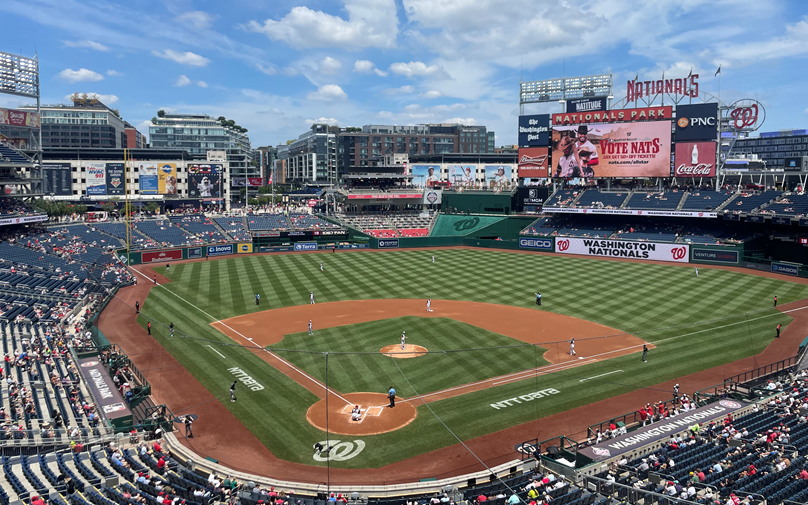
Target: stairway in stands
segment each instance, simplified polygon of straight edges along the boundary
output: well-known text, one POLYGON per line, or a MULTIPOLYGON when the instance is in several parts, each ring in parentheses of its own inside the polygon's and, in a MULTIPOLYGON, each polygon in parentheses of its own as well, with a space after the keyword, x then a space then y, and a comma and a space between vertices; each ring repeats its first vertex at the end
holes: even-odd
POLYGON ((34 161, 26 155, 19 151, 5 144, 0 143, 0 162, 12 163, 19 164, 30 164, 34 161))

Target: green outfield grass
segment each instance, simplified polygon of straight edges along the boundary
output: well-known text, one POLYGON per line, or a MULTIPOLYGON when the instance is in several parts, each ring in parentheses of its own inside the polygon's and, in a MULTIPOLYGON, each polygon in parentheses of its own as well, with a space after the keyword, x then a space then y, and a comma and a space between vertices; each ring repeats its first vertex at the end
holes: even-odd
MULTIPOLYGON (((329 354, 329 386, 339 392, 384 392, 389 385, 402 383, 402 372, 418 393, 423 394, 548 364, 542 357, 545 348, 528 346, 520 341, 457 321, 444 318, 423 318, 408 316, 403 317, 318 330, 311 336, 306 332, 285 336, 283 340, 269 348, 320 381, 325 382, 325 352, 340 350, 329 354), (399 344, 401 331, 407 331, 407 343, 423 346, 432 352, 420 357, 397 360, 374 351, 393 344, 399 344), (461 352, 450 352, 462 349, 482 349, 488 347, 500 348, 461 352), (299 352, 284 352, 277 349, 290 350, 299 352), (439 351, 451 351, 445 354, 439 351)), ((409 387, 398 394, 416 394, 409 387)))
MULTIPOLYGON (((316 397, 210 326, 210 322, 260 310, 308 303, 308 292, 314 291, 318 302, 373 298, 455 299, 512 305, 570 315, 634 333, 657 346, 646 365, 631 355, 527 380, 508 383, 429 405, 463 439, 479 436, 599 400, 757 354, 772 340, 776 323, 788 324, 791 318, 770 308, 774 294, 783 303, 808 297, 808 286, 701 266, 699 278, 688 266, 645 264, 487 250, 431 250, 235 257, 214 261, 171 265, 170 283, 153 290, 142 307, 139 325, 151 320, 156 338, 264 442, 274 454, 286 460, 315 464, 310 446, 326 436, 306 422, 305 413, 316 397), (227 390, 233 379, 229 367, 239 367, 266 387, 265 391, 240 393, 239 402, 230 403, 227 390), (496 410, 490 404, 547 388, 555 388, 562 393, 496 410), (195 338, 170 338, 157 323, 173 321, 178 332, 195 338), (534 292, 542 291, 544 306, 534 306, 534 292), (601 379, 580 382, 586 378, 622 369, 601 379), (255 307, 254 293, 261 293, 261 307, 255 307), (325 273, 319 271, 319 262, 325 262, 325 273)), ((457 442, 424 406, 420 406, 417 419, 402 430, 365 438, 367 447, 357 458, 330 464, 348 468, 377 467, 457 442)), ((399 361, 419 394, 492 374, 501 356, 458 352, 399 361), (434 359, 429 366, 419 367, 425 358, 434 359)), ((374 349, 399 342, 400 322, 390 320, 316 331, 314 339, 293 334, 274 347, 339 352, 367 347, 374 349)), ((393 383, 404 397, 413 395, 398 369, 370 367, 357 374, 356 362, 341 367, 342 356, 336 355, 329 360, 329 383, 339 390, 380 390, 393 383)), ((413 324, 443 324, 470 339, 511 339, 455 322, 412 317, 413 324)), ((526 350, 522 361, 503 363, 502 373, 535 366, 541 351, 526 350)), ((301 365, 317 377, 316 357, 283 353, 283 357, 301 365)), ((649 401, 668 398, 669 393, 649 390, 649 401)), ((550 339, 566 341, 562 327, 550 339)), ((451 342, 452 350, 464 346, 462 339, 451 342)), ((391 360, 380 356, 372 359, 373 364, 391 360)), ((591 423, 603 420, 593 411, 591 423)), ((440 342, 424 346, 448 347, 440 342)))

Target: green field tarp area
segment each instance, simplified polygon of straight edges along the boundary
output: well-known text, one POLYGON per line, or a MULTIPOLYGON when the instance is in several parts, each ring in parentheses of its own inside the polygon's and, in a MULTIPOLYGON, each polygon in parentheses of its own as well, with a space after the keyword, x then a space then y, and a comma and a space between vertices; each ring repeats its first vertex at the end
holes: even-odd
POLYGON ((505 217, 495 216, 459 215, 445 215, 441 214, 438 218, 432 230, 431 236, 465 236, 505 219, 505 217))

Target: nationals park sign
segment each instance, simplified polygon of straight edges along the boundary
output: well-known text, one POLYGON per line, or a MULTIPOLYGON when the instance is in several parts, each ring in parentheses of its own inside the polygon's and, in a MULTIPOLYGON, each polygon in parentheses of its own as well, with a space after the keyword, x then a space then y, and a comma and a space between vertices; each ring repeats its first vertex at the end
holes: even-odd
POLYGON ((683 244, 644 242, 635 242, 619 240, 607 240, 576 238, 564 238, 556 237, 556 252, 567 254, 571 254, 602 257, 641 259, 685 263, 689 263, 689 245, 683 244))

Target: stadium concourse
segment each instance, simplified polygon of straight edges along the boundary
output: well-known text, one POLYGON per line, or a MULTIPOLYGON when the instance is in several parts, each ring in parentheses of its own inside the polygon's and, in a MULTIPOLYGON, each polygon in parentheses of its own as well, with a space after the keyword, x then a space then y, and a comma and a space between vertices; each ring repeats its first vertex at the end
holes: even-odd
MULTIPOLYGON (((416 483, 424 474, 444 478, 476 472, 474 484, 466 480, 445 490, 437 484, 421 483, 404 490, 362 494, 362 501, 384 505, 434 502, 470 502, 601 505, 644 499, 646 503, 713 503, 764 496, 770 504, 807 501, 808 481, 804 453, 808 448, 807 405, 808 381, 793 365, 772 370, 776 373, 752 387, 763 402, 743 406, 734 418, 698 428, 685 425, 681 442, 676 437, 609 462, 608 466, 570 481, 571 474, 543 457, 537 467, 530 457, 511 469, 515 441, 534 440, 538 430, 585 441, 574 450, 598 447, 622 436, 623 426, 609 426, 608 420, 646 407, 649 392, 636 391, 465 442, 470 451, 486 454, 486 462, 508 464, 494 477, 460 444, 379 468, 359 470, 331 469, 285 462, 272 455, 238 419, 136 323, 135 301, 144 301, 154 278, 160 286, 169 281, 146 265, 133 272, 121 266, 114 254, 127 235, 124 222, 91 224, 67 223, 5 231, 0 248, 0 331, 6 357, 2 371, 7 393, 2 395, 3 441, 1 503, 75 503, 207 503, 217 500, 248 504, 273 501, 295 505, 324 505, 326 496, 296 482, 328 482, 338 501, 356 501, 351 492, 364 485, 416 483), (170 410, 185 411, 190 404, 204 421, 193 426, 193 439, 172 433, 177 420, 170 410), (590 427, 605 420, 600 442, 590 427), (137 429, 122 429, 127 415, 137 429), (103 311, 113 295, 117 301, 103 311), (104 333, 117 343, 105 342, 104 333)), ((251 213, 233 216, 192 214, 137 221, 132 230, 137 248, 226 243, 247 238, 252 231, 337 229, 337 224, 308 214, 251 213)), ((759 355, 657 385, 667 391, 680 382, 688 393, 721 383, 726 378, 791 358, 808 328, 808 305, 804 300, 776 307, 795 320, 759 355)), ((523 231, 522 235, 565 235, 588 229, 595 235, 636 234, 639 227, 624 222, 607 226, 543 216, 523 231)), ((391 230, 403 237, 410 229, 429 230, 437 216, 368 216, 343 216, 338 222, 370 230, 391 230)), ((741 235, 718 237, 715 230, 675 228, 663 221, 656 229, 638 230, 675 243, 691 234, 729 241, 749 238, 741 235)), ((660 395, 654 415, 670 419, 687 418, 691 409, 660 395)), ((11 204, 3 209, 14 216, 34 212, 11 204)), ((774 278, 775 274, 711 265, 774 278)), ((558 201, 564 206, 582 195, 574 193, 558 201)), ((624 427, 641 429, 638 421, 624 427)))

